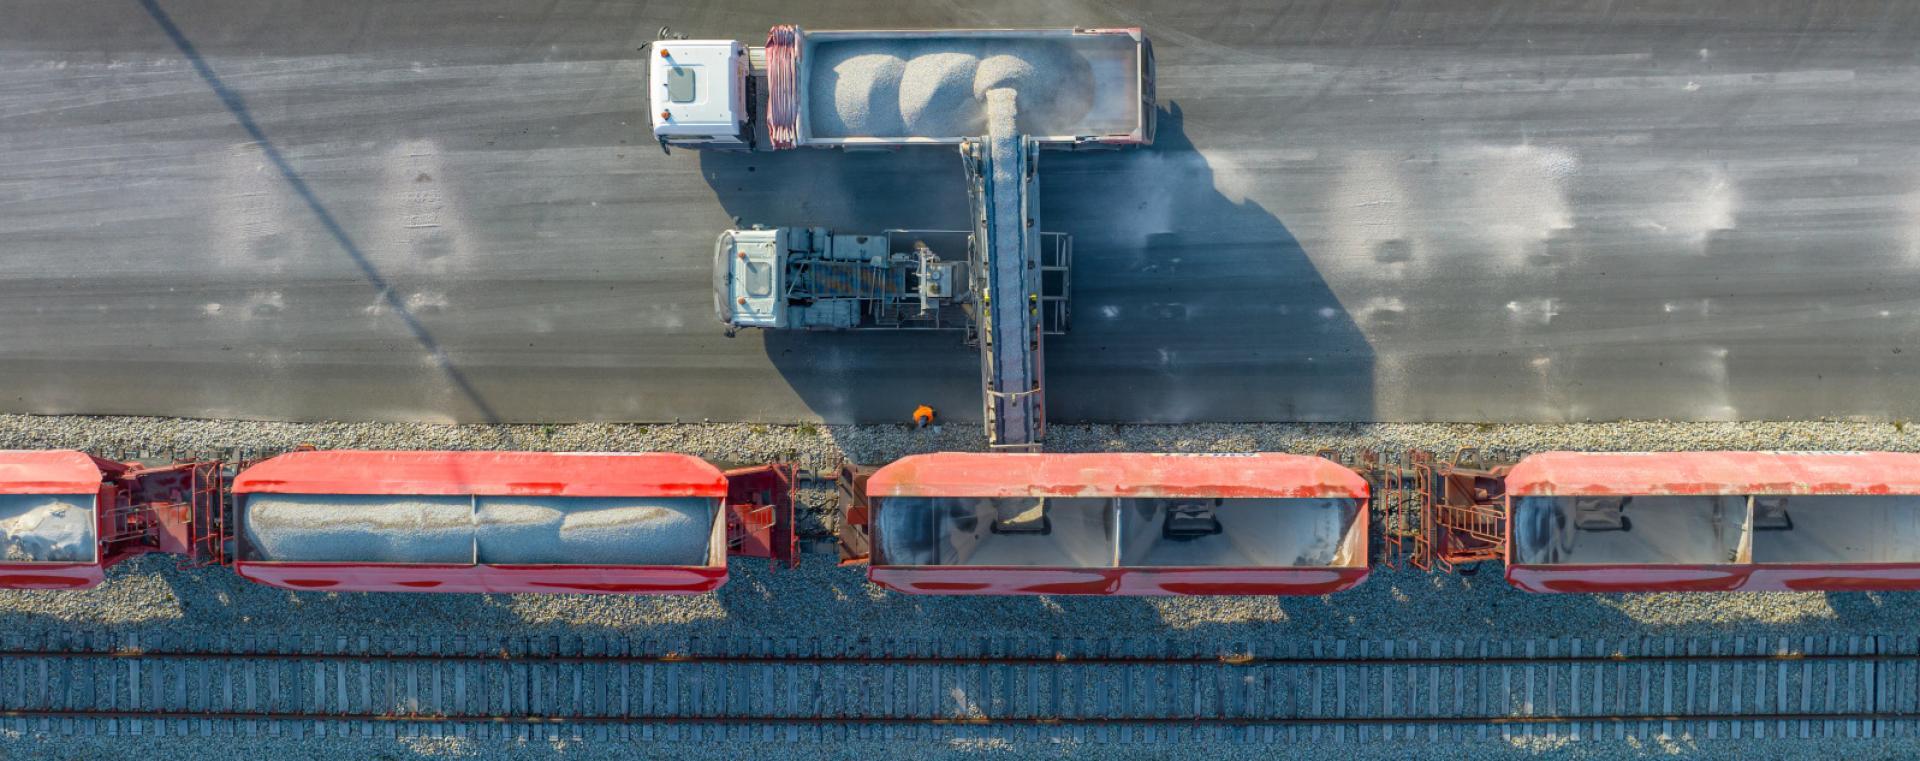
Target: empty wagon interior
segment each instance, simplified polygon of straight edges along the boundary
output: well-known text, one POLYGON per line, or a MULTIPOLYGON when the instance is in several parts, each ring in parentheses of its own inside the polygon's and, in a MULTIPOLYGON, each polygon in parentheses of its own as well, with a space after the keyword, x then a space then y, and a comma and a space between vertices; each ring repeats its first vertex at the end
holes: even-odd
POLYGON ((89 563, 98 560, 97 523, 95 516, 96 494, 0 494, 0 563, 89 563))
POLYGON ((1850 495, 1804 495, 1800 496, 1758 496, 1754 498, 1755 529, 1751 535, 1752 563, 1920 563, 1920 496, 1850 495))
POLYGON ((248 561, 517 565, 703 566, 712 564, 718 550, 719 500, 705 497, 579 497, 251 494, 242 502, 242 558, 248 561))
POLYGON ((1528 497, 1517 500, 1514 512, 1512 542, 1514 562, 1525 564, 1707 564, 1735 562, 1744 520, 1744 499, 1736 496, 1584 496, 1576 497, 1528 497))
POLYGON ((1247 499, 1204 498, 1012 497, 893 497, 876 500, 873 517, 874 564, 890 566, 1014 566, 1068 568, 1190 567, 1244 568, 1337 567, 1358 563, 1364 552, 1359 500, 1339 498, 1247 499))
POLYGON ((1139 128, 1142 118, 1140 41, 1127 34, 1077 34, 1067 30, 951 32, 809 32, 801 60, 805 116, 802 128, 810 139, 829 141, 855 139, 949 142, 987 134, 987 92, 1002 89, 1017 92, 1016 131, 1042 139, 1127 134, 1139 128))
POLYGON ((1670 565, 1780 563, 1845 564, 1920 562, 1920 496, 1848 495, 1720 495, 1716 496, 1622 496, 1526 497, 1515 500, 1512 542, 1513 562, 1526 565, 1670 565))

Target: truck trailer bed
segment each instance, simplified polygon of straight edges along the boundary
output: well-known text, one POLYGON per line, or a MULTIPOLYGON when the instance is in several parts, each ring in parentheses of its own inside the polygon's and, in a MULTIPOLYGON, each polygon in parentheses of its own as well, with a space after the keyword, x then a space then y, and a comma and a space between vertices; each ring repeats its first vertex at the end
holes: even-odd
POLYGON ((1018 131, 1043 143, 1143 143, 1151 140, 1151 54, 1139 29, 1048 30, 841 31, 806 32, 770 38, 767 56, 773 90, 789 86, 797 144, 823 146, 950 144, 987 133, 985 93, 1006 87, 1021 92, 1018 131), (788 66, 791 79, 778 73, 788 66))

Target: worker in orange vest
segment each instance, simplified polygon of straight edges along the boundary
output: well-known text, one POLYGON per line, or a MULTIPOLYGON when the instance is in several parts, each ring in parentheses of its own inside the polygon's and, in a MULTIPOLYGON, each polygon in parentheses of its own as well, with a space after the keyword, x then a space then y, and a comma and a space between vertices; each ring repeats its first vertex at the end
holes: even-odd
POLYGON ((913 413, 913 419, 917 427, 924 428, 932 424, 935 418, 935 412, 933 408, 927 405, 923 404, 917 407, 913 413))

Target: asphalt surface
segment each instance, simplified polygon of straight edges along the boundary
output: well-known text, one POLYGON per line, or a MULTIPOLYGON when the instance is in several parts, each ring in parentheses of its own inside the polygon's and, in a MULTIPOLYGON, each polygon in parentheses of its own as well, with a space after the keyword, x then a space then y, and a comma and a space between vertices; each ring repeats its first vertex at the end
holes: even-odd
POLYGON ((880 154, 663 155, 648 137, 641 48, 663 23, 695 36, 759 40, 774 22, 821 28, 1143 25, 1159 56, 1160 140, 1151 150, 1042 157, 1044 226, 1076 235, 1075 331, 1048 344, 1049 401, 1055 420, 1452 420, 1913 418, 1920 415, 1920 319, 1912 307, 1920 277, 1920 5, 1904 2, 1496 2, 1113 3, 669 2, 122 0, 12 0, 0 29, 0 410, 296 419, 509 420, 903 420, 916 403, 932 403, 951 419, 978 418, 978 363, 954 338, 721 333, 710 312, 710 245, 732 221, 864 229, 964 226, 967 208, 958 157, 941 148, 880 154))

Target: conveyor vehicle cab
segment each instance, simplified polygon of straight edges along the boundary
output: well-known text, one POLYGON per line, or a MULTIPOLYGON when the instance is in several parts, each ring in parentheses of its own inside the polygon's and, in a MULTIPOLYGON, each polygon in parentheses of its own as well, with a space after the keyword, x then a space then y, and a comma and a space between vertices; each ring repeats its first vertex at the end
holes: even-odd
POLYGON ((1281 454, 1224 455, 943 453, 908 457, 875 471, 866 483, 871 539, 870 580, 902 592, 937 594, 1244 595, 1323 594, 1351 588, 1367 577, 1367 484, 1358 474, 1324 459, 1281 454))
POLYGON ((1537 592, 1717 591, 1730 590, 1920 590, 1920 455, 1883 453, 1554 453, 1530 456, 1514 466, 1506 479, 1509 522, 1507 579, 1516 587, 1537 592))
POLYGON ((101 459, 73 450, 32 451, 0 450, 0 589, 87 589, 103 582, 106 568, 135 555, 156 551, 192 555, 194 546, 194 516, 208 514, 217 504, 220 486, 217 464, 180 463, 153 468, 101 459))
POLYGON ((312 451, 281 455, 242 471, 235 480, 236 572, 254 581, 297 590, 366 591, 668 594, 708 592, 726 582, 727 542, 723 504, 729 486, 723 472, 695 457, 671 454, 312 451))

